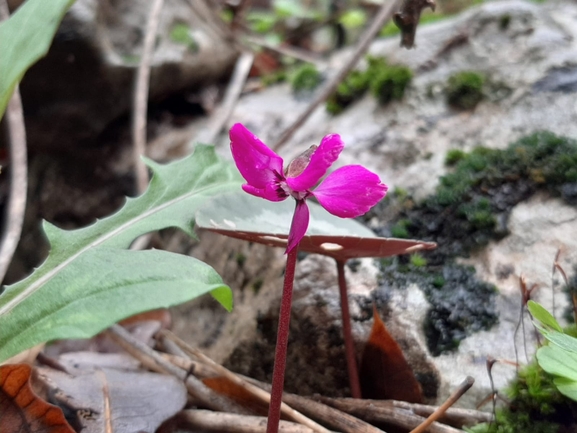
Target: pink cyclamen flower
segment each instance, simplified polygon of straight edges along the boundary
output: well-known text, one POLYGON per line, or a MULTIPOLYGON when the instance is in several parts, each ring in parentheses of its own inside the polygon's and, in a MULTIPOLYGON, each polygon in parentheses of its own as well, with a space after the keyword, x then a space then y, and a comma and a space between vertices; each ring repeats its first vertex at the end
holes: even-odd
POLYGON ((338 134, 331 134, 324 137, 319 146, 313 146, 290 163, 285 171, 282 158, 269 148, 243 125, 238 123, 230 129, 231 151, 236 164, 246 183, 242 187, 245 192, 272 201, 281 201, 291 196, 298 202, 290 229, 286 253, 290 253, 305 235, 309 221, 309 210, 305 200, 312 195, 330 213, 342 218, 353 218, 364 214, 385 196, 388 187, 382 183, 377 175, 359 165, 344 166, 332 172, 315 188, 328 169, 336 160, 345 146, 338 134))

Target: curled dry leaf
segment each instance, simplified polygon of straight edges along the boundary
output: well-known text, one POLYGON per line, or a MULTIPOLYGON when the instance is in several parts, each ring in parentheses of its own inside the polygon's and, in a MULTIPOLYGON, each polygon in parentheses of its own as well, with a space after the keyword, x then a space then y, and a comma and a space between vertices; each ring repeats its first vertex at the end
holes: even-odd
POLYGON ((423 399, 421 387, 410 366, 407 362, 399 345, 390 334, 375 307, 374 309, 374 322, 369 339, 363 353, 359 374, 363 398, 374 399, 391 399, 404 401, 412 403, 421 403, 423 399))
POLYGON ((30 385, 31 367, 25 364, 12 364, 0 366, 0 417, 2 433, 18 433, 22 432, 37 433, 75 433, 67 422, 61 409, 44 401, 35 394, 30 385))

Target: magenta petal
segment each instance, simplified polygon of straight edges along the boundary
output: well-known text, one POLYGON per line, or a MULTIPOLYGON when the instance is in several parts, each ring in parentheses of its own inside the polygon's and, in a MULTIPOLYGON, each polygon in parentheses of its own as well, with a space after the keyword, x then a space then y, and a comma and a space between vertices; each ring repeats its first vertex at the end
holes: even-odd
POLYGON ((278 189, 267 186, 267 187, 263 189, 255 187, 249 184, 242 185, 242 189, 246 192, 252 195, 269 200, 270 201, 276 202, 285 200, 288 196, 283 193, 279 193, 278 189))
POLYGON ((381 182, 378 176, 359 165, 349 165, 338 169, 331 173, 313 192, 313 194, 324 208, 332 214, 344 218, 353 218, 364 214, 385 196, 388 188, 386 185, 381 182))
POLYGON ((290 253, 300 242, 306 233, 308 227, 310 215, 308 206, 304 200, 297 200, 295 209, 289 233, 287 247, 285 254, 290 253))
POLYGON ((303 191, 308 190, 315 186, 318 182, 325 174, 327 170, 339 156, 345 145, 338 134, 330 134, 323 138, 320 145, 313 154, 308 165, 300 175, 293 178, 287 178, 287 185, 294 191, 303 191))
POLYGON ((237 123, 230 129, 231 151, 237 167, 243 177, 253 189, 249 193, 271 200, 268 196, 255 193, 260 190, 269 192, 274 191, 278 188, 278 183, 283 174, 283 159, 270 149, 245 127, 241 124, 237 123))

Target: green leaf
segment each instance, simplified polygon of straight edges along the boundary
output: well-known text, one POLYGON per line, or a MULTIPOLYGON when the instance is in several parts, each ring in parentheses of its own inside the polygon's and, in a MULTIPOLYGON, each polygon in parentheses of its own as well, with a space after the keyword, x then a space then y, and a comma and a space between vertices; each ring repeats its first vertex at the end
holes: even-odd
MULTIPOLYGON (((285 248, 295 206, 294 200, 287 200, 280 202, 272 202, 240 192, 228 193, 214 198, 199 210, 196 216, 197 225, 201 228, 232 237, 262 244, 285 248)), ((375 236, 373 232, 356 220, 336 217, 330 214, 319 205, 309 200, 310 222, 306 234, 298 246, 301 251, 326 255, 340 261, 345 261, 351 258, 370 257, 384 257, 435 248, 437 244, 405 239, 383 238, 375 236)))
POLYGON ((561 376, 572 380, 577 381, 577 354, 566 351, 559 347, 554 345, 550 345, 539 348, 536 355, 540 366, 548 373, 558 376, 561 376))
POLYGON ((22 78, 27 69, 47 53, 55 33, 64 15, 75 0, 27 0, 7 21, 0 23, 0 39, 1 43, 0 56, 0 119, 2 115, 16 85, 22 78))
POLYGON ((537 303, 531 300, 529 300, 527 304, 529 310, 532 316, 543 324, 559 332, 563 332, 563 330, 554 317, 544 307, 537 303))
POLYGON ((573 400, 577 402, 577 381, 562 377, 554 378, 554 383, 558 389, 560 393, 573 400))
POLYGON ((205 201, 215 195, 240 188, 240 178, 235 168, 217 158, 213 148, 206 146, 198 146, 192 156, 168 165, 162 165, 146 161, 154 173, 147 191, 140 197, 128 200, 122 209, 115 214, 88 227, 73 231, 65 231, 45 222, 44 228, 52 249, 47 259, 31 276, 20 282, 6 288, 0 299, 0 361, 36 344, 52 339, 87 337, 109 326, 118 320, 148 309, 178 303, 210 291, 227 308, 231 307, 230 292, 217 275, 199 265, 194 259, 163 252, 138 252, 125 250, 134 239, 149 232, 169 227, 178 227, 193 237, 194 214, 205 201))
POLYGON ((549 331, 542 335, 544 335, 547 339, 547 340, 556 345, 562 349, 569 352, 577 353, 577 339, 569 335, 555 331, 549 331))

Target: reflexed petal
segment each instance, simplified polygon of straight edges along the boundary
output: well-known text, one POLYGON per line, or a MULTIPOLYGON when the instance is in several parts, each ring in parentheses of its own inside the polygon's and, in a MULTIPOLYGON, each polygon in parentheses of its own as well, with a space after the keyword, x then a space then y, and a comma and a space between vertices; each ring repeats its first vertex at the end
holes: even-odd
POLYGON ((286 254, 290 253, 300 242, 306 233, 308 227, 310 215, 309 209, 305 201, 306 200, 297 200, 295 212, 292 221, 289 233, 286 254))
POLYGON ((326 136, 322 139, 321 143, 312 156, 309 164, 300 175, 293 178, 287 178, 287 185, 294 191, 303 191, 308 190, 315 186, 318 182, 325 174, 327 170, 336 160, 344 147, 343 142, 338 134, 331 134, 326 136))
POLYGON ((353 218, 364 214, 385 196, 388 188, 385 184, 381 183, 378 175, 369 171, 360 165, 349 165, 338 169, 333 172, 312 192, 322 206, 332 214, 344 218, 353 218))
POLYGON ((264 188, 257 188, 249 184, 243 184, 242 189, 246 192, 252 195, 266 199, 273 202, 286 200, 285 199, 289 196, 283 191, 275 188, 268 185, 264 188))
MULTIPOLYGON (((283 177, 283 162, 282 158, 270 149, 245 127, 241 124, 237 122, 231 129, 229 134, 231 142, 231 151, 237 167, 247 183, 257 189, 263 190, 271 188, 278 183, 279 175, 283 177)), ((265 198, 263 195, 258 195, 265 198)))

